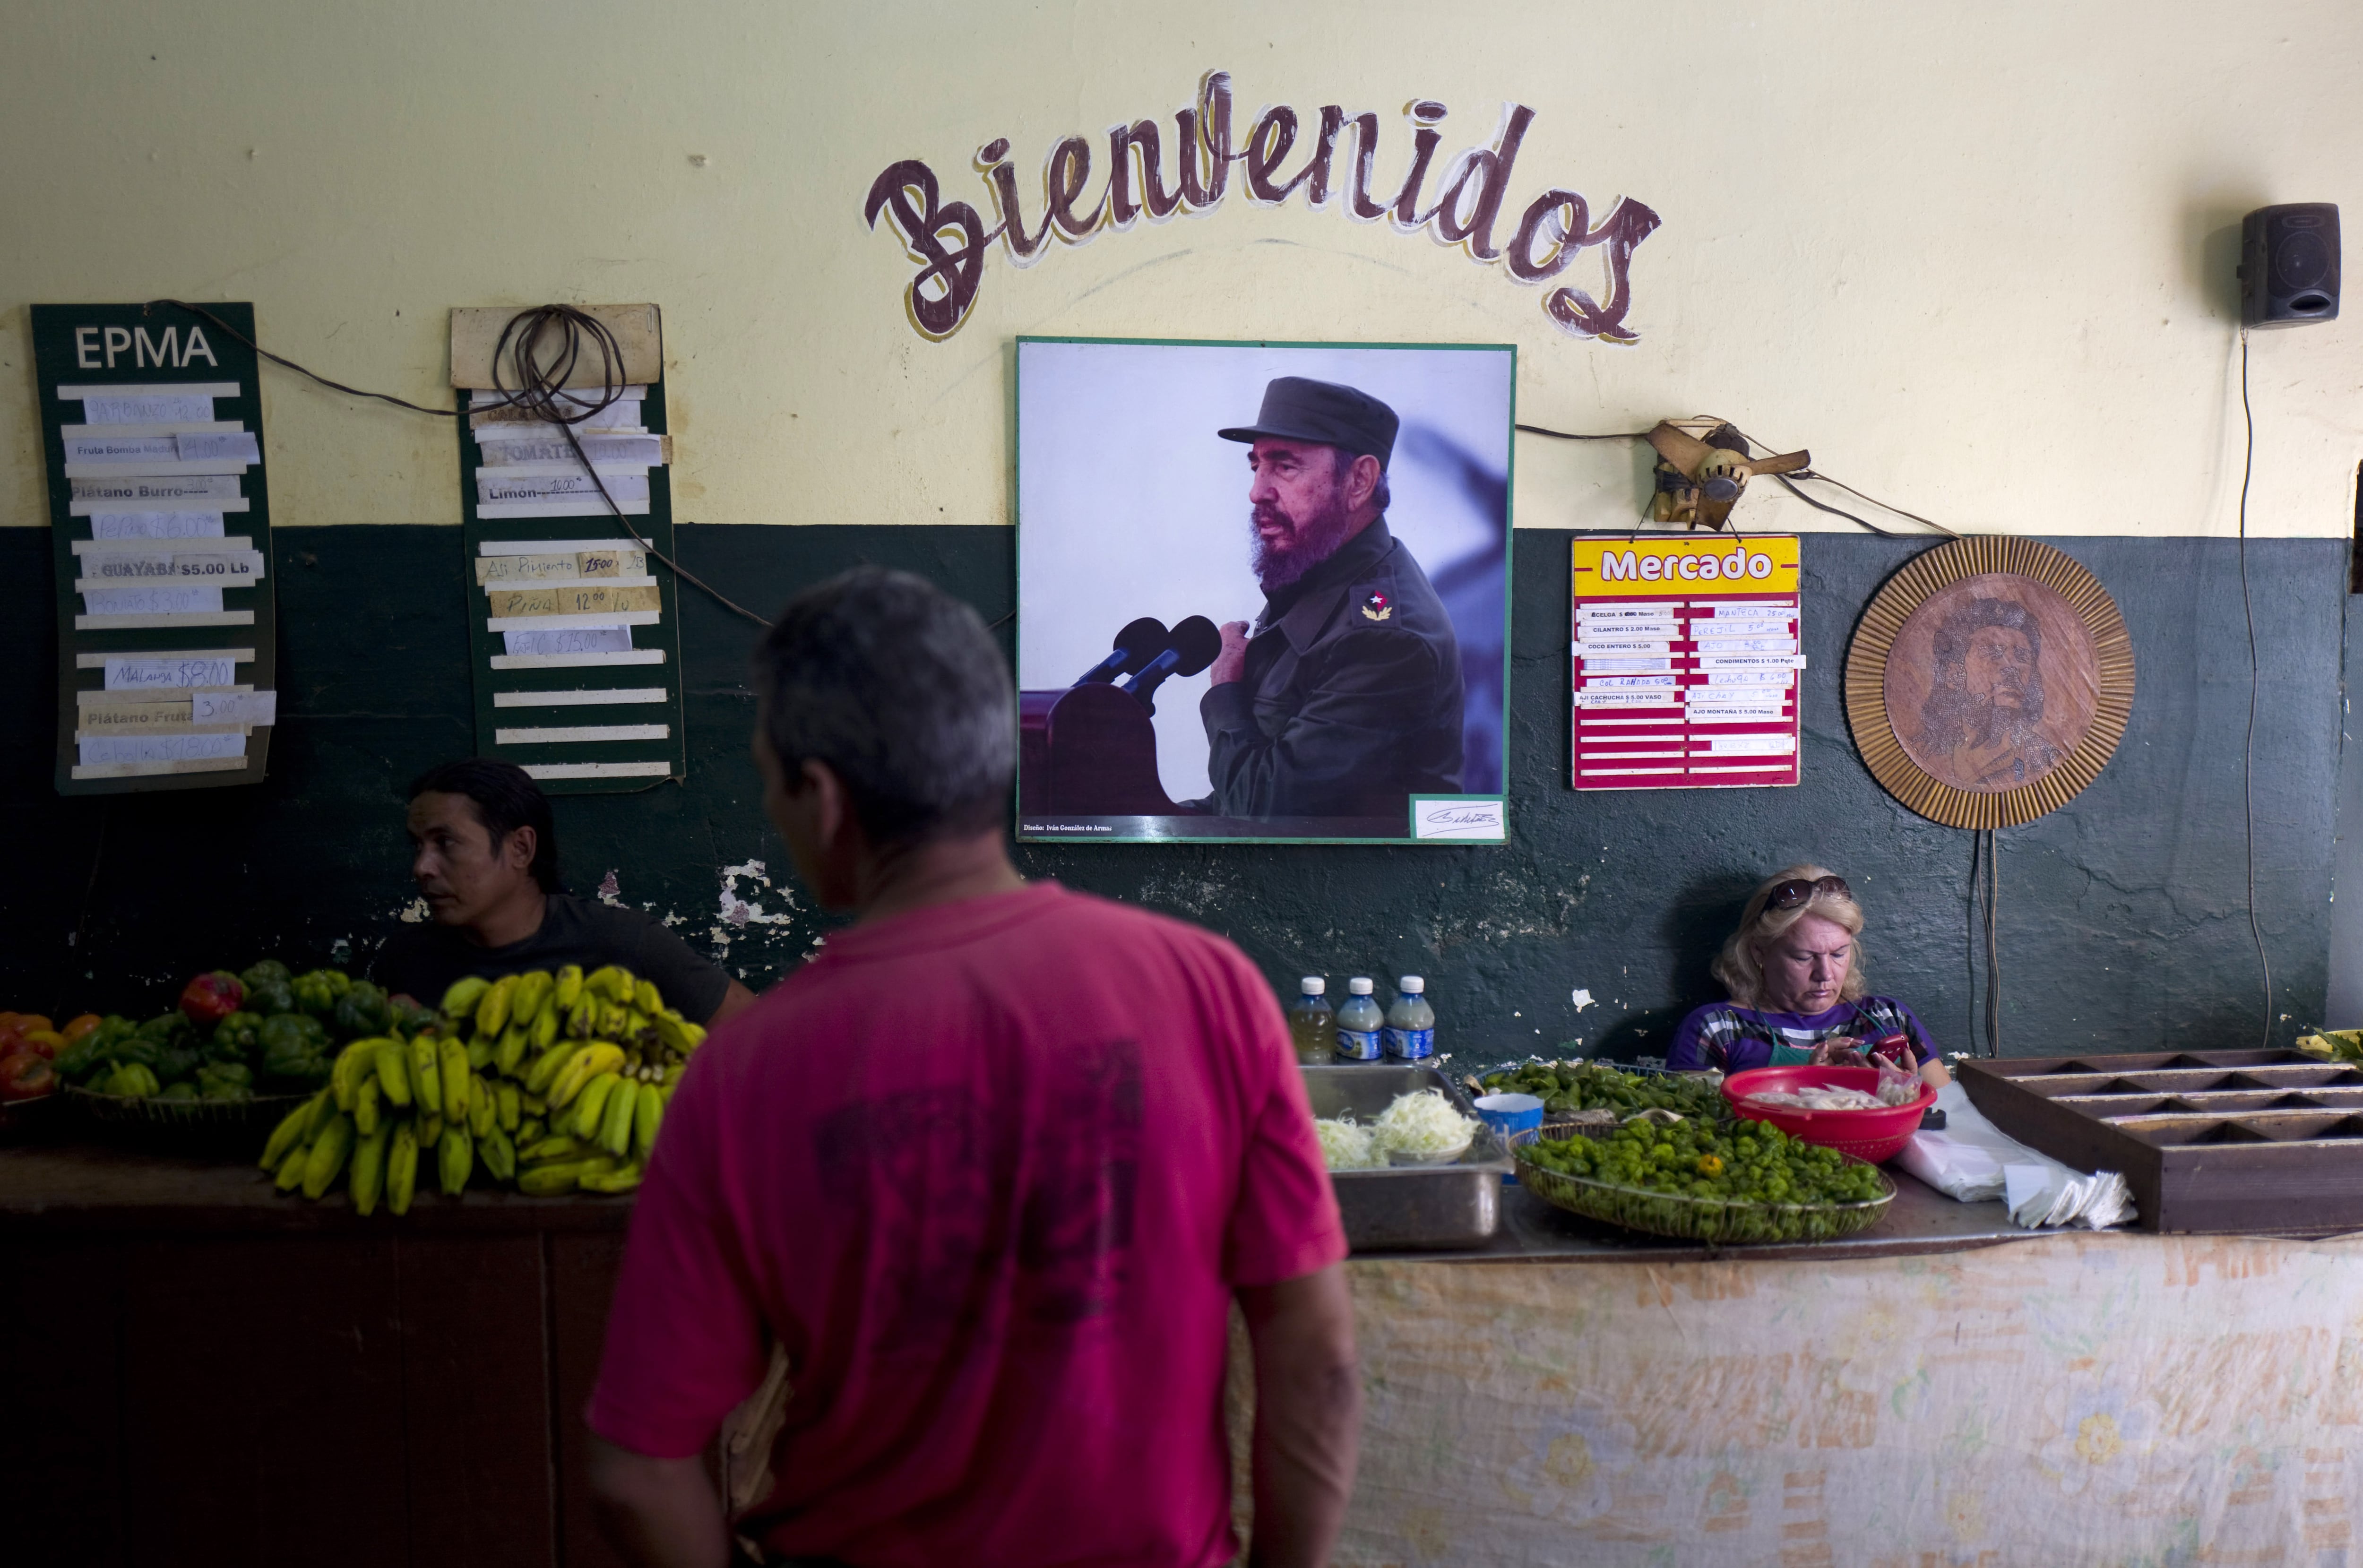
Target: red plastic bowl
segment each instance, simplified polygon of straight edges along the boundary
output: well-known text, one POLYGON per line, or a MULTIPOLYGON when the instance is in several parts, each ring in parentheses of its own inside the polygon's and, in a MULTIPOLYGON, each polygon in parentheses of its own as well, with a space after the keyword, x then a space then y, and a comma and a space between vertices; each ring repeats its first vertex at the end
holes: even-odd
POLYGON ((1897 1155, 1918 1128, 1925 1111, 1936 1103, 1936 1088, 1923 1082, 1920 1098, 1903 1106, 1821 1111, 1747 1105, 1748 1095, 1769 1091, 1793 1091, 1806 1087, 1841 1087, 1876 1093, 1879 1078, 1876 1067, 1801 1065, 1754 1069, 1726 1077, 1721 1090, 1739 1118, 1768 1122, 1803 1141, 1831 1148, 1873 1163, 1882 1163, 1897 1155))

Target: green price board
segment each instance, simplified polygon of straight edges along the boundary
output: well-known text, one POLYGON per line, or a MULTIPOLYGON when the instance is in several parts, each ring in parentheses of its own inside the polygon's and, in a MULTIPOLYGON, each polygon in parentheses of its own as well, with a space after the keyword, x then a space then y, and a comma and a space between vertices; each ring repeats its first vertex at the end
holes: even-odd
POLYGON ((251 305, 221 303, 194 311, 165 305, 34 305, 30 313, 52 535, 59 647, 57 787, 61 794, 90 795, 249 784, 263 779, 275 715, 275 628, 269 497, 257 375, 251 305))
MULTIPOLYGON (((604 498, 558 426, 523 420, 494 393, 463 391, 460 435, 465 565, 479 754, 516 763, 551 795, 641 790, 687 776, 675 577, 648 549, 672 557, 673 535, 663 388, 655 382, 625 387, 619 399, 576 428, 575 435, 609 492, 604 498)), ((580 393, 587 407, 603 396, 594 387, 580 393)))

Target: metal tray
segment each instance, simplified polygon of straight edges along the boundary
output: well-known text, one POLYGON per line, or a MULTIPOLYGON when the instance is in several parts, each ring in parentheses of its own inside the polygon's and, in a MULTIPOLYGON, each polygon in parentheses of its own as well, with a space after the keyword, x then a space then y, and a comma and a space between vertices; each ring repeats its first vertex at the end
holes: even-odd
MULTIPOLYGON (((1447 1165, 1330 1173, 1351 1250, 1475 1248, 1491 1240, 1500 1225, 1504 1176, 1514 1171, 1512 1161, 1491 1129, 1481 1126, 1473 1142, 1459 1161, 1447 1165)), ((1348 1114, 1365 1123, 1375 1119, 1398 1095, 1427 1088, 1440 1089, 1463 1115, 1476 1116, 1469 1098, 1442 1069, 1422 1066, 1375 1064, 1302 1067, 1315 1117, 1327 1119, 1348 1114)))

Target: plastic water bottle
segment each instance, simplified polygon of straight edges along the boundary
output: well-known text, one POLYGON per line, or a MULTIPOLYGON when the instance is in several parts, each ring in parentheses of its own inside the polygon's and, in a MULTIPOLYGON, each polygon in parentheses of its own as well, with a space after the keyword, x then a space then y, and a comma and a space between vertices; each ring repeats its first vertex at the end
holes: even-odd
POLYGON ((1335 1054, 1335 1014, 1326 999, 1326 978, 1309 975, 1301 981, 1301 995, 1287 1012, 1288 1023, 1296 1057, 1302 1065, 1327 1065, 1335 1054))
POLYGON ((1348 981, 1348 1002, 1337 1010, 1335 1023, 1335 1050, 1338 1061, 1354 1062, 1370 1062, 1381 1060, 1383 1015, 1373 998, 1374 984, 1369 977, 1354 977, 1348 981))
POLYGON ((1425 1060, 1435 1055, 1435 1015, 1425 995, 1424 978, 1407 974, 1400 978, 1397 996, 1385 1015, 1384 1047, 1387 1056, 1408 1062, 1425 1060))

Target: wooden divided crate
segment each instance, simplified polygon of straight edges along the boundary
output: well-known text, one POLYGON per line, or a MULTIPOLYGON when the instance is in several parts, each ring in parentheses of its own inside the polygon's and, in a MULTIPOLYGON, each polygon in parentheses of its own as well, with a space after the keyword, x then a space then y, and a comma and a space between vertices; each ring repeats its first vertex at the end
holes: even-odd
POLYGON ((1958 1074, 1969 1099, 2003 1132, 2080 1171, 2114 1170, 2125 1174, 2146 1229, 2171 1232, 2324 1232, 2363 1229, 2363 1064, 2330 1062, 2286 1051, 2236 1050, 1963 1062, 1958 1074))

